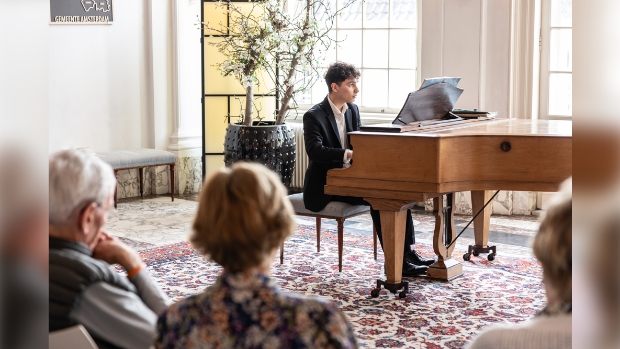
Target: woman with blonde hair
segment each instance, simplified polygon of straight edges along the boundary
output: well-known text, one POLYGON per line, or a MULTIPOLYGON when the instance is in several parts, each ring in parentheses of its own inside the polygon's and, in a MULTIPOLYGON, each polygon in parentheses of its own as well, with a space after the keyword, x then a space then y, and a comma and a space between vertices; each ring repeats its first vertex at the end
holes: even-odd
POLYGON ((251 163, 238 163, 229 168, 221 169, 206 180, 200 195, 198 210, 193 227, 194 232, 190 239, 195 248, 211 260, 221 265, 224 270, 215 283, 204 291, 174 304, 159 318, 156 348, 357 348, 351 325, 333 303, 314 298, 283 292, 277 288, 275 280, 270 277, 270 266, 277 251, 286 237, 294 231, 293 209, 287 197, 287 192, 277 175, 262 165, 251 163))
POLYGON ((572 180, 568 179, 563 183, 559 192, 555 194, 536 235, 532 246, 534 254, 541 263, 543 271, 543 284, 545 288, 547 299, 547 305, 535 318, 518 325, 502 325, 492 326, 481 333, 476 337, 468 348, 472 349, 501 348, 527 348, 568 349, 572 347, 572 180))

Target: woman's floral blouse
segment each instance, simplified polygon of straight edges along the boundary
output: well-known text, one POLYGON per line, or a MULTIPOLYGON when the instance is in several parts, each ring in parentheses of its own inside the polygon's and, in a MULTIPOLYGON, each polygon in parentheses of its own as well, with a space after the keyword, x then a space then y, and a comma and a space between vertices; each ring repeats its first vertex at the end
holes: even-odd
POLYGON ((231 274, 223 271, 214 285, 208 288, 202 293, 173 304, 158 320, 156 348, 345 348, 357 348, 357 344, 350 324, 333 303, 318 299, 283 292, 278 289, 273 279, 261 274, 251 273, 231 274))

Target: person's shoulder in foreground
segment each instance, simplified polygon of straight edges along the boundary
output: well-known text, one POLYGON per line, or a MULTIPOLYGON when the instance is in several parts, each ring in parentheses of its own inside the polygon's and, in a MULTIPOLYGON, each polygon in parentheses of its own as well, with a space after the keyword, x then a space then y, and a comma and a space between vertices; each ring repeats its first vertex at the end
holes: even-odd
POLYGON ((571 314, 561 314, 563 315, 551 316, 541 315, 523 323, 514 325, 495 325, 491 326, 476 337, 466 349, 496 349, 500 348, 523 349, 539 348, 554 349, 567 349, 572 347, 572 318, 571 314))
POLYGON ((476 337, 468 348, 473 349, 498 348, 531 348, 568 349, 572 347, 572 199, 571 179, 563 183, 560 192, 556 193, 552 199, 546 214, 534 239, 532 247, 534 254, 542 266, 543 274, 542 282, 546 292, 547 304, 540 314, 528 321, 517 325, 511 325, 492 326, 485 330, 476 337))
POLYGON ((159 318, 157 348, 199 348, 206 347, 257 348, 277 347, 284 348, 356 348, 357 345, 352 328, 342 313, 333 302, 314 297, 309 297, 280 291, 272 278, 259 274, 249 279, 224 272, 213 286, 209 287, 205 292, 188 298, 173 305, 159 318))

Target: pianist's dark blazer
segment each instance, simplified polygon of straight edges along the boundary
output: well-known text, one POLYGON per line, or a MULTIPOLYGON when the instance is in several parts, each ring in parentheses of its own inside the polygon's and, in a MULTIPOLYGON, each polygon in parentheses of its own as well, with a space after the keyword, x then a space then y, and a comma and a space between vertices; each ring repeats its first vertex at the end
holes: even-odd
MULTIPOLYGON (((331 195, 324 194, 324 187, 328 170, 343 167, 343 159, 345 151, 341 146, 336 121, 327 97, 322 102, 314 106, 304 114, 303 122, 305 146, 309 159, 309 164, 305 176, 303 193, 305 207, 309 210, 317 212, 323 209, 331 201, 331 195)), ((361 124, 359 110, 356 104, 348 103, 348 108, 345 115, 346 132, 358 131, 361 124)), ((349 141, 349 149, 352 149, 349 141)))

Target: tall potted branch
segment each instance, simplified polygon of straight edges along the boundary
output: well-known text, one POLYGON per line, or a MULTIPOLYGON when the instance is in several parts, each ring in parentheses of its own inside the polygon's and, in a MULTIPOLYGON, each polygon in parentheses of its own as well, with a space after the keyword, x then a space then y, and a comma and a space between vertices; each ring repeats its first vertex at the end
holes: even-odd
POLYGON ((202 23, 207 35, 217 34, 223 38, 219 41, 207 43, 214 46, 226 57, 224 61, 215 65, 222 75, 235 77, 246 89, 246 99, 244 111, 240 123, 228 125, 225 139, 225 163, 229 165, 240 160, 259 161, 279 174, 284 184, 289 187, 295 164, 295 140, 293 131, 284 123, 288 113, 295 105, 295 95, 310 88, 320 76, 318 70, 325 55, 335 41, 328 35, 337 15, 354 1, 351 0, 337 12, 330 8, 329 0, 309 0, 285 2, 281 0, 270 0, 252 3, 250 8, 243 8, 231 2, 219 1, 218 7, 228 12, 229 22, 227 28, 221 24, 202 23), (271 91, 280 97, 280 108, 276 112, 275 121, 253 121, 253 107, 254 87, 259 81, 257 74, 264 71, 275 83, 275 90, 271 91))
POLYGON ((208 44, 214 46, 226 57, 226 61, 214 64, 223 76, 233 76, 246 89, 246 100, 242 124, 246 126, 253 126, 253 108, 254 86, 259 81, 257 73, 263 70, 270 70, 275 58, 270 52, 275 42, 271 38, 273 30, 269 22, 265 20, 265 14, 260 3, 254 3, 250 11, 246 13, 239 7, 230 2, 218 1, 217 8, 231 13, 230 22, 227 28, 222 29, 222 23, 215 27, 208 22, 203 26, 207 35, 215 34, 221 36, 222 40, 208 44))
POLYGON ((276 116, 276 124, 284 123, 290 110, 296 108, 295 96, 306 91, 314 85, 321 76, 320 67, 325 66, 324 61, 326 53, 331 49, 335 49, 335 40, 328 35, 337 17, 355 1, 347 0, 339 9, 331 8, 333 3, 328 0, 303 0, 290 2, 284 11, 282 1, 271 0, 267 9, 272 26, 278 29, 269 37, 272 41, 271 51, 278 63, 279 73, 276 89, 281 99, 281 104, 276 116))

